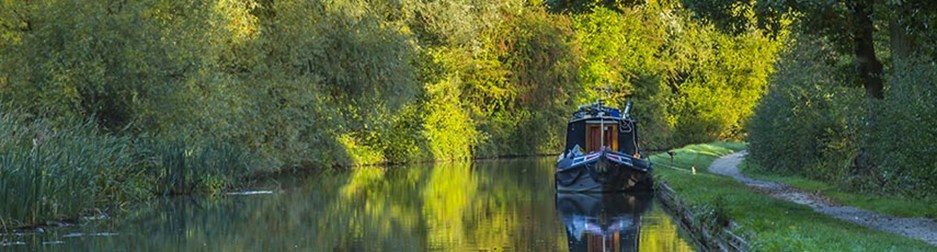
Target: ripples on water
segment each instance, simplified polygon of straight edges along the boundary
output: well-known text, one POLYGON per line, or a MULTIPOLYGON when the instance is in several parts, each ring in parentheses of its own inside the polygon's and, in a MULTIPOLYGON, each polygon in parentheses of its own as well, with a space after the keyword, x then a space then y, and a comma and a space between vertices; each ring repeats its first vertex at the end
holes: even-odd
POLYGON ((409 166, 388 169, 364 168, 345 173, 328 174, 306 179, 285 178, 253 191, 234 192, 220 197, 177 197, 140 204, 132 210, 81 225, 47 229, 42 233, 13 233, 0 235, 1 250, 34 250, 44 248, 117 251, 159 250, 188 251, 197 250, 230 251, 252 250, 263 251, 419 251, 432 250, 455 251, 688 251, 693 250, 679 235, 673 222, 648 195, 609 194, 605 195, 554 194, 552 158, 543 158, 409 166))

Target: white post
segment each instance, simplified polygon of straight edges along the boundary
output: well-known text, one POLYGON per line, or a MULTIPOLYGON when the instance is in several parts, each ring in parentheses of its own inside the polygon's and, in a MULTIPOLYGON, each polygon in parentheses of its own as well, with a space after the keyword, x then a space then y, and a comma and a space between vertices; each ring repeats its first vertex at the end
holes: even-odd
POLYGON ((604 112, 599 112, 598 114, 600 118, 600 150, 604 149, 605 145, 604 144, 604 130, 605 132, 604 123, 604 117, 603 119, 604 112))

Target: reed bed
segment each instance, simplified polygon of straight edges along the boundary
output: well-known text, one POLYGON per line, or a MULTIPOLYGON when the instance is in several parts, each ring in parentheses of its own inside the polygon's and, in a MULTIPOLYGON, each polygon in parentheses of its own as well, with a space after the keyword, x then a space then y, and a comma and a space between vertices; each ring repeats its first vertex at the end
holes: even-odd
POLYGON ((155 172, 159 182, 157 186, 158 193, 163 195, 186 194, 197 192, 217 193, 223 189, 233 185, 238 176, 249 173, 248 152, 234 145, 224 141, 212 140, 195 141, 178 138, 170 141, 158 140, 146 141, 141 150, 149 157, 147 166, 155 172))
POLYGON ((197 192, 216 193, 234 184, 239 175, 248 173, 247 152, 220 140, 195 140, 178 137, 167 140, 158 137, 136 138, 98 132, 92 122, 77 122, 54 126, 47 122, 0 114, 0 189, 0 203, 0 230, 48 224, 48 220, 65 221, 74 221, 77 217, 94 212, 106 211, 128 202, 138 201, 159 195, 182 194, 197 192))

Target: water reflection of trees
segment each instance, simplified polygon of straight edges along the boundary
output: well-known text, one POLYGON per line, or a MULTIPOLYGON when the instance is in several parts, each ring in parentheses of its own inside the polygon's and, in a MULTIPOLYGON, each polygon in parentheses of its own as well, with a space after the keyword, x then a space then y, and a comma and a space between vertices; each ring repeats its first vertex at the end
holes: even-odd
MULTIPOLYGON (((549 251, 566 249, 565 227, 557 218, 552 187, 552 162, 547 159, 530 160, 488 161, 388 168, 361 168, 348 173, 322 174, 315 178, 289 182, 273 195, 231 196, 216 198, 176 198, 144 205, 118 219, 80 228, 82 233, 117 232, 118 237, 87 237, 66 239, 64 246, 97 250, 250 250, 381 251, 450 250, 490 250, 499 249, 549 251)), ((668 235, 676 236, 676 229, 666 230, 642 231, 641 245, 664 249, 674 247, 666 245, 668 235)))

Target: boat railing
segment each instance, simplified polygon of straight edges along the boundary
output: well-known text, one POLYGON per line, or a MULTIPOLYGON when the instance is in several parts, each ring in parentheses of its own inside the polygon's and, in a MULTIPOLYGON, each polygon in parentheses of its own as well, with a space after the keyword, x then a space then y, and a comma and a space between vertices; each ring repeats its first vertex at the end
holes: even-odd
POLYGON ((601 100, 599 100, 595 102, 583 105, 581 105, 577 108, 580 110, 593 109, 600 108, 605 105, 605 101, 600 99, 601 100))
POLYGON ((615 115, 617 118, 621 112, 620 117, 623 119, 631 119, 630 112, 633 106, 633 105, 629 98, 626 104, 625 108, 620 111, 614 108, 605 107, 605 100, 599 100, 595 102, 578 106, 578 111, 573 114, 577 117, 590 116, 600 116, 599 113, 602 112, 606 116, 615 115))

